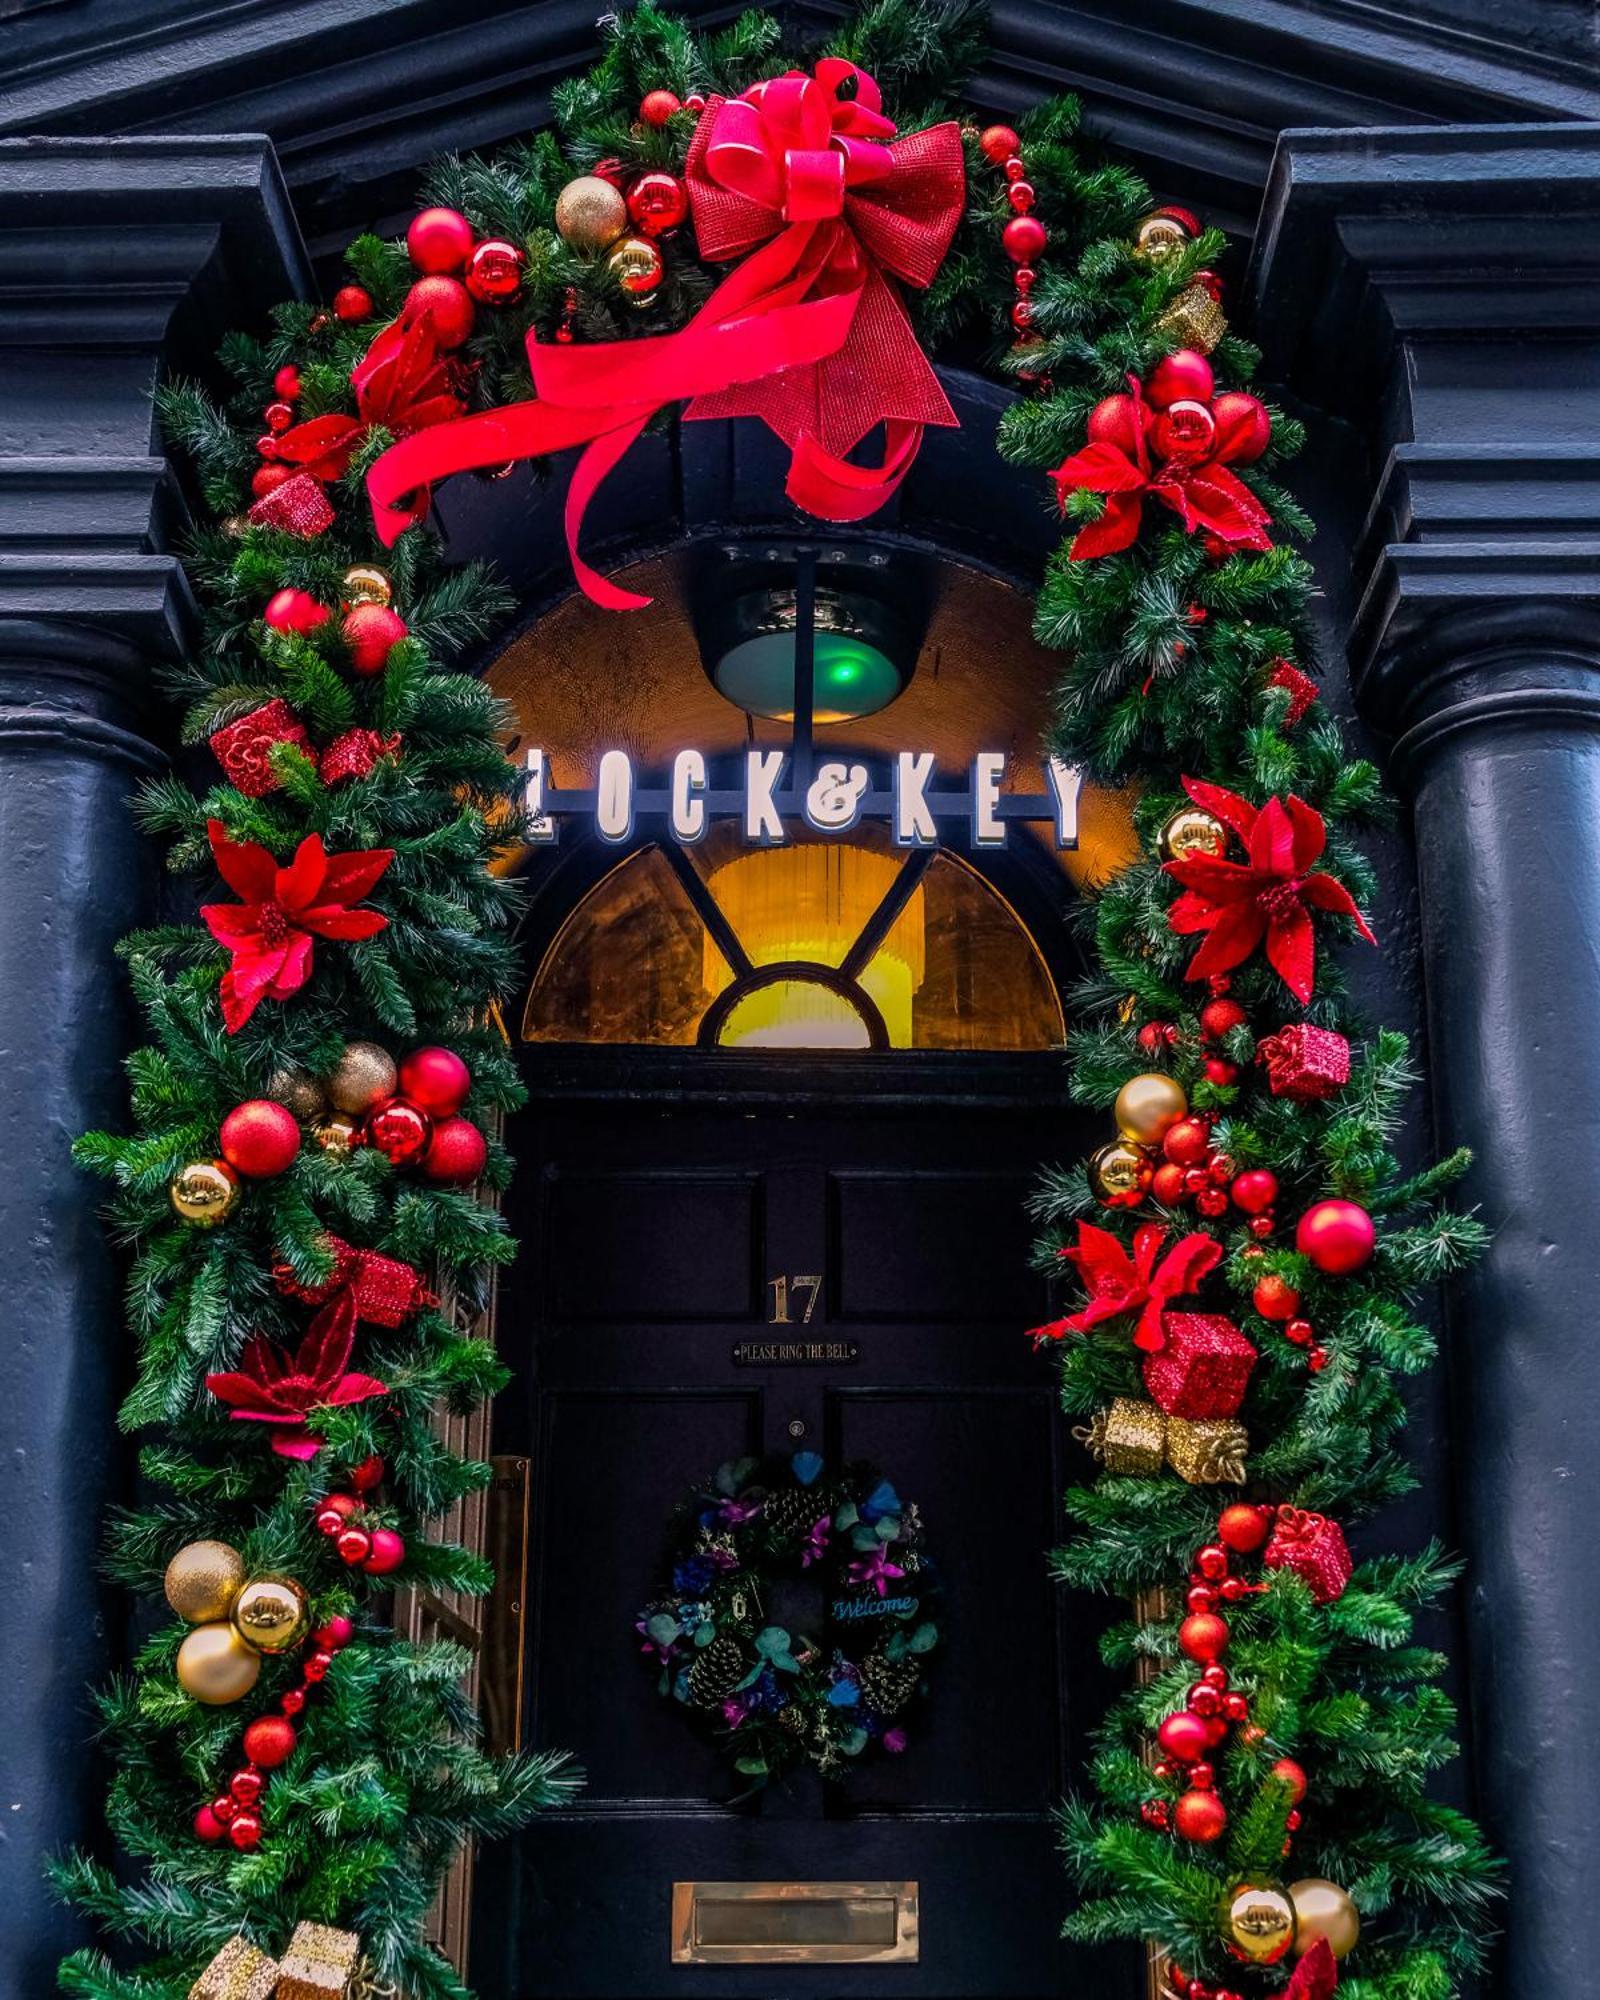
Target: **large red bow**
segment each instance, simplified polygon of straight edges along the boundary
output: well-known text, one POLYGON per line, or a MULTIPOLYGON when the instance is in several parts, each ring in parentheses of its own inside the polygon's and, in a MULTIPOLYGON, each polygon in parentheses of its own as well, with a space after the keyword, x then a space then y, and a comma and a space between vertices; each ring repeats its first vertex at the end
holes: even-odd
POLYGON ((343 1290, 313 1319, 291 1362, 264 1336, 254 1333, 244 1345, 239 1370, 207 1375, 207 1387, 218 1400, 230 1406, 231 1419, 288 1427, 287 1434, 273 1440, 273 1450, 286 1457, 309 1459, 321 1448, 321 1441, 306 1429, 305 1416, 316 1407, 350 1405, 387 1393, 387 1385, 373 1377, 348 1370, 358 1318, 351 1291, 343 1290))
POLYGON ((1271 516, 1246 485, 1225 467, 1227 459, 1246 456, 1250 446, 1243 431, 1232 435, 1218 425, 1206 450, 1161 457, 1151 449, 1156 414, 1145 401, 1137 378, 1129 376, 1130 395, 1107 400, 1121 414, 1115 435, 1096 438, 1051 473, 1062 509, 1071 493, 1082 489, 1107 496, 1104 514, 1078 531, 1069 553, 1077 561, 1127 548, 1137 538, 1147 495, 1178 513, 1188 533, 1202 530, 1231 545, 1263 551, 1273 546, 1265 530, 1271 516))
POLYGON ((581 588, 606 609, 634 609, 650 601, 601 578, 576 552, 583 515, 595 491, 663 404, 688 398, 687 420, 759 415, 791 446, 787 495, 806 511, 832 521, 862 519, 886 502, 910 468, 925 425, 956 422, 889 278, 925 287, 936 273, 963 211, 964 177, 960 134, 953 122, 880 145, 893 126, 880 114, 876 84, 851 65, 833 59, 813 77, 785 75, 706 108, 685 170, 699 247, 710 258, 745 255, 686 327, 658 338, 566 346, 541 344, 531 329, 526 343, 537 400, 490 411, 402 440, 376 460, 366 480, 379 535, 389 545, 415 517, 416 492, 450 473, 587 444, 569 488, 565 519, 569 553, 581 588), (844 455, 881 421, 887 425, 886 457, 875 467, 851 464, 844 455), (845 77, 856 79, 854 97, 836 96, 845 77))
POLYGON ((1060 1253, 1074 1264, 1090 1295, 1085 1306, 1073 1315, 1032 1330, 1036 1342, 1063 1337, 1068 1332, 1087 1333, 1100 1323, 1138 1310, 1139 1318, 1133 1337, 1135 1347, 1148 1352, 1159 1352, 1167 1345, 1162 1315, 1172 1300, 1191 1292, 1222 1258, 1221 1246, 1204 1232, 1191 1232, 1179 1240, 1158 1263, 1158 1254, 1169 1233, 1166 1225, 1148 1224, 1136 1230, 1131 1257, 1113 1233, 1080 1220, 1077 1245, 1060 1253))

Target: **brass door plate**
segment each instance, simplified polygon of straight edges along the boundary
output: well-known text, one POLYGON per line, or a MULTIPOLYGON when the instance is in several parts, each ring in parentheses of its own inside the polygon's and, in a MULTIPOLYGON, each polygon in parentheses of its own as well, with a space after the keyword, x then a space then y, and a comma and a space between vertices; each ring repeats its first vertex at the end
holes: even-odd
POLYGON ((805 1964, 916 1963, 919 1956, 918 1884, 914 1882, 677 1882, 672 1889, 671 1959, 674 1964, 805 1964))

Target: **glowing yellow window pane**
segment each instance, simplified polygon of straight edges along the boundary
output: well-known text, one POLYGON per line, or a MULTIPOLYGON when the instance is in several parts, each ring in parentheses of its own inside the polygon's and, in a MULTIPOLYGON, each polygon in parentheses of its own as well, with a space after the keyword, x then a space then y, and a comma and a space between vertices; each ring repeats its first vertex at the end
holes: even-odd
POLYGON ((870 1036, 861 1014, 847 1000, 810 980, 784 980, 753 990, 735 1003, 718 1037, 720 1047, 860 1050, 870 1047, 870 1036))

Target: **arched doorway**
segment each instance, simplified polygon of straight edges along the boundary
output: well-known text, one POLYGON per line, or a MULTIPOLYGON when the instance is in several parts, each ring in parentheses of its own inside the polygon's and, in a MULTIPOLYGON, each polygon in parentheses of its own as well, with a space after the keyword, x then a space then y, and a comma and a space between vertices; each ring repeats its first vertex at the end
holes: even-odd
MULTIPOLYGON (((1093 1630, 1054 1590, 1045 1564, 1070 1466, 1050 1373, 1021 1335, 1048 1312, 1047 1280, 1031 1266, 1027 1192, 1039 1166, 1087 1144, 1056 1053, 1078 964, 1067 915, 1125 835, 1124 802, 1085 797, 1075 851, 1017 825, 1002 850, 942 823, 937 847, 904 848, 868 818, 836 836, 797 826, 777 845, 752 845, 729 819, 688 843, 643 822, 620 840, 569 824, 553 847, 525 856, 529 990, 514 1022, 531 1101, 508 1131, 522 1166, 509 1203, 523 1255, 501 1287, 497 1337, 518 1379, 497 1405, 496 1451, 530 1462, 528 1555, 517 1658, 521 1741, 570 1746, 589 1771, 581 1798, 487 1855, 480 1869, 473 1974, 494 1995, 932 1996, 1032 2000, 1084 1970, 1058 1941, 1063 1896, 1050 1819, 1100 1691, 1093 1630), (949 1602, 948 1643, 905 1755, 878 1757, 836 1787, 806 1772, 755 1794, 656 1691, 639 1659, 633 1621, 661 1571, 674 1504, 721 1461, 787 1449, 878 1463, 920 1504, 949 1602), (915 1894, 917 1955, 889 1958, 878 1894, 804 1906, 795 1887, 845 1883, 915 1894), (705 1884, 781 1885, 785 1910, 719 1906, 705 1884)), ((692 553, 635 568, 657 601, 630 626, 572 599, 530 625, 490 672, 516 713, 515 755, 537 740, 570 797, 620 744, 649 783, 690 743, 704 747, 710 779, 750 748, 784 740, 785 718, 742 711, 712 686, 691 625, 692 553)), ((1007 789, 1036 785, 1044 698, 1022 596, 992 574, 931 562, 920 647, 902 694, 871 714, 817 722, 817 751, 870 760, 912 743, 959 771, 980 747, 1005 752, 1007 789)), ((827 1647, 831 1610, 802 1583, 783 1617, 827 1647)))

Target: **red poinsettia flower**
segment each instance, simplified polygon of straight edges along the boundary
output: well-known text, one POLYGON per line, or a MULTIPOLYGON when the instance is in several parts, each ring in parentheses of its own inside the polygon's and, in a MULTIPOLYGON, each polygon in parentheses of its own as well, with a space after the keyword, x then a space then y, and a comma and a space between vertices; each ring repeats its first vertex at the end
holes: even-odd
POLYGON ((1199 854, 1169 861, 1163 867, 1185 890, 1168 911, 1169 928, 1180 934, 1207 933, 1188 968, 1186 978, 1196 980, 1227 972, 1247 959, 1264 941, 1267 959, 1301 1003, 1309 1002, 1313 988, 1315 952, 1312 909, 1348 916, 1368 942, 1377 942, 1349 891, 1329 874, 1311 871, 1326 845, 1324 818, 1299 797, 1272 798, 1259 810, 1225 788, 1184 778, 1183 786, 1193 800, 1229 827, 1244 842, 1250 858, 1245 864, 1199 854))
POLYGON ((1086 1304, 1078 1313, 1031 1330, 1036 1343, 1064 1337, 1067 1332, 1086 1333, 1105 1321, 1137 1311, 1140 1316, 1133 1337, 1135 1346, 1147 1352, 1160 1352, 1167 1344, 1162 1315, 1172 1300, 1191 1292, 1222 1258, 1221 1246, 1204 1232, 1191 1232, 1179 1240, 1162 1258, 1158 1256, 1170 1230, 1163 1224, 1146 1224, 1136 1231, 1131 1255, 1111 1232, 1080 1220, 1077 1246, 1065 1248, 1059 1253, 1074 1264, 1090 1295, 1086 1304))
POLYGON ((312 1458, 323 1443, 305 1428, 306 1415, 317 1407, 350 1405, 388 1392, 386 1384, 370 1376, 347 1371, 357 1323, 354 1295, 346 1288, 313 1319, 291 1363, 265 1336, 252 1335, 242 1351, 239 1371, 208 1374, 205 1384, 213 1396, 230 1406, 232 1421, 254 1421, 291 1428, 292 1434, 273 1441, 273 1450, 285 1457, 312 1458))
POLYGON ((1338 1987, 1337 1963, 1327 1938, 1319 1938, 1300 1960, 1288 1985, 1279 2000, 1331 2000, 1338 1987))
POLYGON ((264 997, 285 998, 303 986, 311 971, 313 936, 352 941, 370 937, 385 929, 389 920, 382 913, 350 907, 371 890, 393 860, 393 850, 385 848, 330 856, 315 833, 302 841, 291 863, 281 868, 263 845, 232 840, 219 820, 208 827, 213 856, 224 881, 243 899, 240 903, 203 905, 201 915, 213 937, 232 953, 232 964, 221 985, 222 1008, 228 1033, 239 1032, 264 997))

